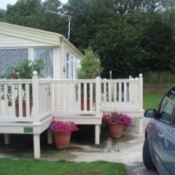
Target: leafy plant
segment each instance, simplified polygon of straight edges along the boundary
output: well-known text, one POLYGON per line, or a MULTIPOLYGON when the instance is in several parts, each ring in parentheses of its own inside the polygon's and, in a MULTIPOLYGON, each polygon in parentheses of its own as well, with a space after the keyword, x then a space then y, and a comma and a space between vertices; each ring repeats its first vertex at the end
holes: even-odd
POLYGON ((10 78, 11 77, 15 76, 15 78, 22 79, 31 79, 32 77, 33 72, 34 70, 38 72, 38 75, 40 75, 41 71, 44 67, 44 63, 43 60, 40 59, 36 60, 33 62, 30 60, 26 59, 24 60, 16 65, 16 66, 11 68, 11 72, 9 74, 10 78))
POLYGON ((79 130, 77 126, 74 122, 69 121, 65 122, 61 121, 57 121, 53 120, 50 125, 49 128, 50 131, 53 132, 59 132, 63 133, 70 132, 78 131, 79 130))
POLYGON ((104 125, 113 124, 113 123, 118 124, 123 124, 123 125, 128 127, 131 126, 132 122, 132 118, 125 114, 121 113, 107 113, 109 114, 104 114, 102 118, 102 121, 104 125))
POLYGON ((99 73, 100 67, 100 60, 99 56, 95 53, 93 51, 90 47, 86 50, 85 51, 85 55, 81 62, 81 67, 79 71, 78 72, 78 78, 81 79, 92 79, 96 77, 99 73))
MULTIPOLYGON (((35 61, 32 62, 31 60, 25 59, 24 60, 13 67, 11 67, 8 71, 7 75, 5 75, 6 78, 21 79, 32 79, 33 71, 37 71, 39 76, 41 72, 41 71, 44 67, 44 63, 43 60, 39 59, 35 61)), ((22 84, 23 96, 23 101, 26 97, 26 92, 25 94, 26 89, 25 84, 22 84)), ((29 91, 30 101, 32 98, 32 86, 30 83, 29 87, 29 91)), ((11 93, 10 87, 9 85, 8 93, 7 95, 10 102, 12 94, 11 93)), ((1 99, 4 99, 4 92, 2 96, 1 94, 1 99)), ((18 94, 16 97, 16 100, 18 100, 18 94)), ((5 89, 0 90, 3 92, 4 90, 5 89)), ((18 91, 18 88, 15 89, 18 91)), ((3 87, 4 86, 0 87, 3 88, 3 87)))

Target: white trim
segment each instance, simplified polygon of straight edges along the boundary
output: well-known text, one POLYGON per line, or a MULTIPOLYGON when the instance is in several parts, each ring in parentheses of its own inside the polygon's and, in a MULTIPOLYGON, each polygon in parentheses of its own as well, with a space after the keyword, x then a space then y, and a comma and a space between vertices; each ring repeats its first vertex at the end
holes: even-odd
POLYGON ((34 59, 34 48, 28 48, 28 60, 31 60, 33 63, 34 59))
POLYGON ((52 60, 53 64, 53 77, 55 78, 57 76, 56 72, 59 72, 58 67, 59 69, 59 65, 57 65, 56 54, 56 50, 58 49, 54 48, 53 49, 53 56, 52 60))

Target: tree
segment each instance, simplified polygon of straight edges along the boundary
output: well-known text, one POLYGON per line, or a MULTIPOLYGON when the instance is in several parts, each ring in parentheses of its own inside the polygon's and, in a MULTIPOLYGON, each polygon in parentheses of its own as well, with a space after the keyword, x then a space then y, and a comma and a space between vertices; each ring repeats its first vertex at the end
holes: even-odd
POLYGON ((138 10, 136 11, 147 12, 152 12, 161 11, 168 6, 169 8, 170 4, 170 1, 172 0, 133 0, 135 1, 130 0, 126 0, 120 1, 122 0, 115 0, 115 6, 114 6, 116 11, 121 14, 127 14, 133 11, 138 10))
POLYGON ((6 21, 12 23, 20 25, 27 26, 31 27, 40 28, 40 24, 38 18, 41 17, 41 0, 18 0, 15 5, 9 5, 7 6, 6 17, 6 21))
POLYGON ((15 5, 9 5, 7 6, 6 17, 6 21, 11 23, 30 27, 42 29, 59 33, 66 34, 65 28, 64 27, 66 23, 67 24, 66 20, 58 13, 62 10, 60 8, 62 4, 59 0, 47 0, 42 3, 41 0, 18 0, 15 5), (57 14, 52 13, 48 12, 48 10, 57 13, 57 14))
POLYGON ((121 77, 125 77, 130 74, 135 75, 139 73, 155 69, 159 71, 174 67, 175 62, 174 53, 174 41, 175 37, 174 22, 175 17, 173 8, 175 4, 173 0, 122 0, 69 0, 67 4, 62 6, 59 0, 47 0, 42 3, 40 0, 20 0, 13 6, 8 6, 6 14, 6 18, 9 22, 56 32, 67 36, 68 24, 67 19, 60 14, 62 13, 71 17, 71 30, 70 41, 82 52, 90 46, 100 57, 101 61, 101 65, 104 69, 102 76, 108 78, 109 76, 109 71, 112 70, 114 78, 121 77), (48 10, 56 12, 57 14, 48 12, 48 10), (154 63, 159 61, 157 68, 154 63), (167 65, 165 65, 165 60, 167 61, 167 65))
POLYGON ((0 10, 0 21, 5 21, 5 10, 1 9, 0 10))
POLYGON ((68 16, 69 14, 72 18, 71 23, 72 23, 71 28, 71 36, 70 40, 82 51, 89 46, 90 42, 91 39, 95 37, 99 30, 101 30, 102 25, 108 21, 108 17, 115 15, 114 11, 113 10, 113 1, 101 0, 69 0, 67 5, 63 7, 67 13, 68 16))
POLYGON ((159 16, 157 18, 149 24, 145 29, 141 42, 141 45, 144 53, 145 59, 144 57, 145 67, 147 67, 147 70, 158 71, 167 71, 171 70, 171 64, 174 57, 175 52, 174 45, 173 32, 171 27, 162 22, 159 16))
POLYGON ((95 53, 93 51, 91 48, 89 48, 85 50, 85 55, 81 61, 81 67, 79 71, 78 72, 78 78, 83 79, 92 79, 96 77, 99 73, 100 67, 100 60, 99 56, 95 53))

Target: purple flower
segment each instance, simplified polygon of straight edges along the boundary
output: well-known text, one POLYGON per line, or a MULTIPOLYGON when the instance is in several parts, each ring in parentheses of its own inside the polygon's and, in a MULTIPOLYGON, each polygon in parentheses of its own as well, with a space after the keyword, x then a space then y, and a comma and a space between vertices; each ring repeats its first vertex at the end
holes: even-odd
POLYGON ((103 124, 113 124, 111 123, 119 124, 123 124, 123 125, 128 127, 131 126, 132 122, 132 118, 125 114, 121 113, 107 113, 109 114, 104 114, 102 118, 102 119, 103 124))
POLYGON ((69 121, 65 122, 61 121, 57 121, 53 120, 50 124, 49 129, 51 132, 59 132, 63 133, 70 132, 78 131, 79 130, 77 126, 74 122, 69 121))

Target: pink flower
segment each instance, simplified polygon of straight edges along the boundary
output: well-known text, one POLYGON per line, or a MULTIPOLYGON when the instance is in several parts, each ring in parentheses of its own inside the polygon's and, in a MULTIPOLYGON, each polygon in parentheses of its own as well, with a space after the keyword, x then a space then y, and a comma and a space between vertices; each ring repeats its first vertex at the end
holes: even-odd
POLYGON ((107 113, 109 114, 104 114, 102 118, 102 121, 103 125, 111 124, 114 123, 119 124, 123 124, 123 125, 128 127, 131 126, 132 122, 132 118, 125 114, 121 113, 107 113))
POLYGON ((69 121, 65 122, 61 121, 57 121, 53 120, 50 124, 49 129, 50 131, 55 132, 62 132, 60 133, 71 132, 77 131, 79 130, 77 126, 74 122, 69 121))

